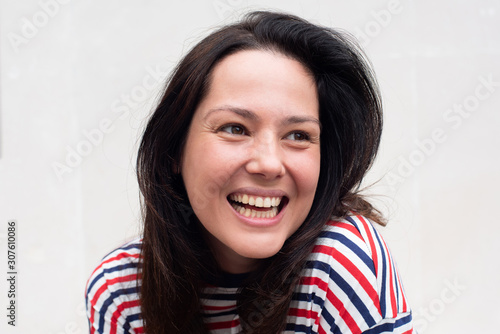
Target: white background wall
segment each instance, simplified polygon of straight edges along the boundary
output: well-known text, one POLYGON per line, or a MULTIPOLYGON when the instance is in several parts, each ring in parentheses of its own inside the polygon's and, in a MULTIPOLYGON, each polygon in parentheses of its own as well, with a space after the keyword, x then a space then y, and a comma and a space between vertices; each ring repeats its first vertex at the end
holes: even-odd
POLYGON ((400 0, 342 1, 338 0, 288 1, 218 0, 202 1, 118 0, 100 1, 56 0, 0 0, 0 269, 0 333, 87 333, 83 302, 86 279, 103 255, 140 231, 137 185, 134 174, 134 162, 140 131, 166 76, 181 56, 212 27, 232 20, 247 10, 273 8, 294 13, 321 24, 344 29, 357 35, 373 62, 383 94, 385 109, 385 130, 380 154, 368 181, 381 180, 370 189, 391 222, 382 231, 398 263, 420 333, 481 333, 494 331, 500 311, 498 218, 500 178, 499 168, 500 124, 500 2, 493 0, 463 1, 400 0), (7 326, 6 237, 9 218, 18 221, 18 327, 7 326), (69 152, 76 150, 85 153, 81 160, 69 152))

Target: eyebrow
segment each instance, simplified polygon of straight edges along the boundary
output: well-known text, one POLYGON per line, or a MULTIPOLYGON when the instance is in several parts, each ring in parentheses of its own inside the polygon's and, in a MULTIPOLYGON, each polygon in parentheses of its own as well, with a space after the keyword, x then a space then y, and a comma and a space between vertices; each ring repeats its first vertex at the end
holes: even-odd
POLYGON ((211 109, 210 109, 204 117, 203 119, 207 119, 212 113, 216 112, 225 111, 229 111, 237 114, 242 117, 247 119, 259 121, 261 119, 258 115, 251 111, 246 109, 229 106, 223 106, 211 109))
MULTIPOLYGON (((260 121, 262 118, 250 110, 231 106, 222 106, 216 108, 210 109, 204 117, 204 119, 208 118, 212 113, 216 112, 225 111, 229 111, 234 113, 244 118, 254 121, 260 121)), ((291 116, 282 121, 282 125, 298 124, 308 122, 312 122, 317 124, 321 129, 321 123, 317 118, 306 116, 291 116)))

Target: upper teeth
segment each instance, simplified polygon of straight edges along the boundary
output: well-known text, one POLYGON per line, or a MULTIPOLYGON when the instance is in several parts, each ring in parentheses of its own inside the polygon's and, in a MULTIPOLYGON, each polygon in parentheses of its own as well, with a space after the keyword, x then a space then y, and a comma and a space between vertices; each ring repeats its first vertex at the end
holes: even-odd
POLYGON ((232 201, 233 201, 258 207, 263 207, 267 208, 274 207, 280 206, 279 205, 281 201, 281 197, 263 197, 255 196, 244 194, 233 194, 229 196, 232 201))

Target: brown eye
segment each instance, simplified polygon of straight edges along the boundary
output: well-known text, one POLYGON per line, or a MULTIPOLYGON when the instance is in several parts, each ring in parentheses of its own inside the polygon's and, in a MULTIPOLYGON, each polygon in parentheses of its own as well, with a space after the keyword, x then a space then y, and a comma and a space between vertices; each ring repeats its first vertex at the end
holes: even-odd
POLYGON ((228 133, 234 135, 244 135, 246 134, 245 130, 242 126, 236 125, 227 125, 223 127, 220 130, 228 133))
POLYGON ((309 140, 309 136, 305 133, 301 132, 292 132, 285 138, 287 139, 295 141, 304 141, 309 140))

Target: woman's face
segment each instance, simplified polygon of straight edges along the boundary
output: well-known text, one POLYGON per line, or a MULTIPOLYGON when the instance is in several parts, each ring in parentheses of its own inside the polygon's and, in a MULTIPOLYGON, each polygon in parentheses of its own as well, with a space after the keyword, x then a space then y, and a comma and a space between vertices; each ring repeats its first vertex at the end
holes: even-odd
POLYGON ((320 169, 320 134, 319 109, 316 86, 311 76, 302 64, 281 54, 268 51, 251 50, 238 52, 225 58, 214 67, 208 92, 196 110, 190 126, 181 161, 181 172, 192 208, 207 232, 208 241, 222 269, 234 273, 246 272, 255 268, 257 260, 275 255, 282 247, 286 239, 296 231, 309 213, 316 190, 320 169))

